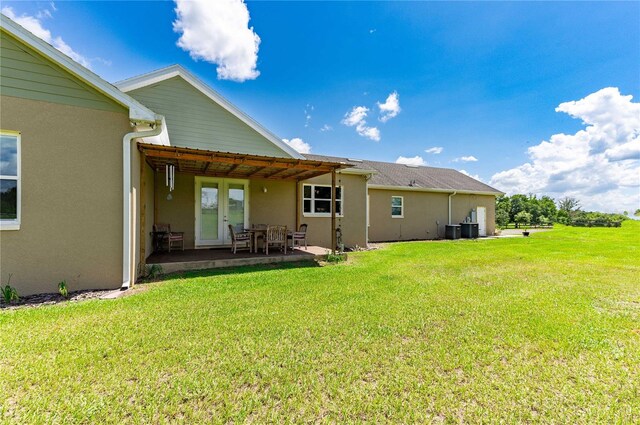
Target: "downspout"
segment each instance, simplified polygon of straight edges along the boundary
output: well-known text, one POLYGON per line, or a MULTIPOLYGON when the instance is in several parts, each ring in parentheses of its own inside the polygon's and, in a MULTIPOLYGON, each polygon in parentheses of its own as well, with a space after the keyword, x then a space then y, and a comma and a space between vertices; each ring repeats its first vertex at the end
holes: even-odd
POLYGON ((457 194, 457 191, 452 192, 454 193, 449 194, 448 199, 448 224, 451 225, 452 223, 452 218, 451 220, 452 213, 451 198, 457 194))
POLYGON ((138 138, 157 136, 162 132, 162 125, 161 120, 151 124, 152 130, 144 131, 136 131, 128 133, 123 137, 123 271, 121 291, 130 288, 132 279, 131 272, 132 225, 131 208, 131 145, 134 140, 138 138))

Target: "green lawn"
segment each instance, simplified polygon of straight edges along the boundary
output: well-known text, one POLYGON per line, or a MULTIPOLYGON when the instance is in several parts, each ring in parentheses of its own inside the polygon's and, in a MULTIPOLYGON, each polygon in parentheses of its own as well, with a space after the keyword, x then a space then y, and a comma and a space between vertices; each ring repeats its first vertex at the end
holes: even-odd
POLYGON ((472 422, 638 423, 640 416, 640 222, 625 222, 622 228, 560 228, 526 238, 475 241, 394 243, 379 251, 350 254, 350 263, 325 267, 304 266, 254 267, 189 275, 153 284, 143 293, 113 301, 100 301, 0 312, 0 422, 202 422, 472 422))

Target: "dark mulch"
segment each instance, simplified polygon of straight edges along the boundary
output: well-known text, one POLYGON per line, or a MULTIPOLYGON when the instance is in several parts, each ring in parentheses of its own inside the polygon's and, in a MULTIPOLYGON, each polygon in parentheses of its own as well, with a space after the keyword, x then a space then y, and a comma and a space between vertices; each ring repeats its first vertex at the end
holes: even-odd
POLYGON ((20 297, 19 301, 8 304, 4 303, 4 301, 0 301, 0 309, 10 309, 34 307, 56 304, 66 302, 75 302, 98 298, 114 290, 83 290, 70 293, 68 297, 66 298, 57 293, 38 294, 20 297))

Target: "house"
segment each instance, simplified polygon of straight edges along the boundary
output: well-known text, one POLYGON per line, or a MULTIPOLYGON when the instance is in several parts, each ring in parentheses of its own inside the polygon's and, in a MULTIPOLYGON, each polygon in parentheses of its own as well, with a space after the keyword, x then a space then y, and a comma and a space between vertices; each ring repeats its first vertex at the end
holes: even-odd
POLYGON ((153 223, 171 223, 174 230, 184 231, 184 249, 224 247, 231 243, 228 226, 243 227, 259 223, 282 224, 291 229, 307 223, 309 244, 325 247, 366 245, 370 241, 442 238, 445 224, 478 216, 486 234, 494 233, 495 196, 500 192, 456 171, 299 153, 178 64, 112 85, 2 15, 0 37, 0 129, 2 158, 0 165, 0 282, 6 283, 9 273, 20 294, 56 291, 58 281, 66 280, 72 290, 129 287, 136 279, 153 250, 153 223), (335 231, 340 228, 340 241, 335 231))
POLYGON ((445 237, 445 224, 462 222, 469 217, 479 224, 479 236, 493 235, 495 231, 495 197, 503 193, 454 169, 409 165, 393 163, 307 154, 307 158, 319 160, 352 163, 352 167, 341 172, 345 173, 357 170, 370 173, 370 177, 367 182, 368 214, 368 242, 433 239, 445 237))

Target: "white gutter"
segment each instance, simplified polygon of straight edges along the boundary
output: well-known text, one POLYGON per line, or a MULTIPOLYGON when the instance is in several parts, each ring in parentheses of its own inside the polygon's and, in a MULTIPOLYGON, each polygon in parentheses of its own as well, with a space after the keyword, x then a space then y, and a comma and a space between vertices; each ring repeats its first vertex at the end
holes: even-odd
POLYGON ((125 290, 129 288, 132 280, 131 271, 132 228, 131 205, 131 145, 134 140, 138 138, 157 136, 161 134, 163 128, 162 124, 162 120, 157 120, 155 126, 152 130, 144 131, 136 131, 128 133, 123 137, 123 271, 123 282, 120 290, 125 290))
POLYGON ((457 194, 459 192, 455 191, 453 193, 449 194, 448 199, 448 221, 450 226, 452 224, 451 215, 452 215, 451 198, 457 194))

